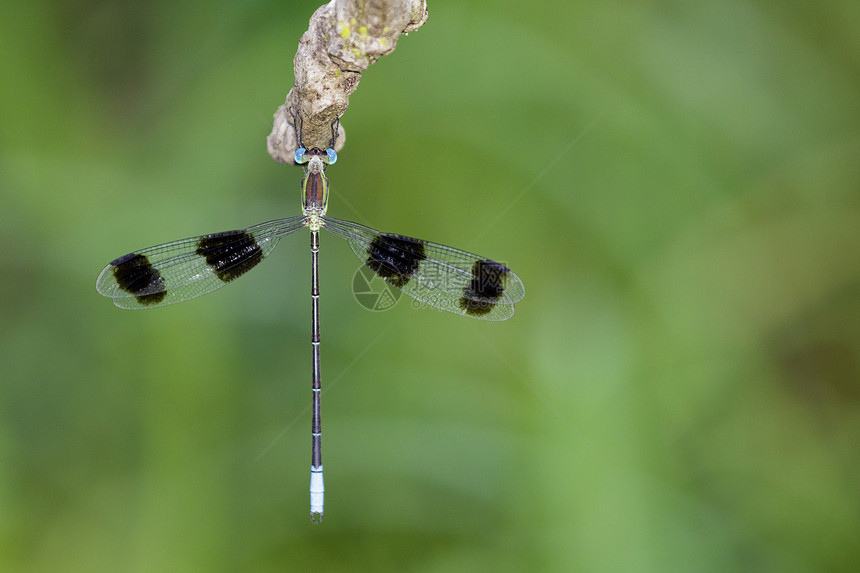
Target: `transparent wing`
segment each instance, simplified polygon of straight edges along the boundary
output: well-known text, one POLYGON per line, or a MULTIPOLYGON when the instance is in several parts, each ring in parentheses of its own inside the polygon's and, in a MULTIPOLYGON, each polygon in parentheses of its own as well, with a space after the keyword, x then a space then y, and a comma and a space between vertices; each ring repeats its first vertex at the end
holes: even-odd
POLYGON ((514 314, 514 304, 524 297, 524 286, 519 277, 504 265, 478 255, 443 245, 400 235, 384 233, 356 223, 325 216, 322 225, 332 233, 346 240, 358 258, 378 276, 411 297, 432 307, 461 315, 484 320, 506 320, 514 314))
POLYGON ((109 263, 100 273, 96 282, 96 289, 102 295, 112 298, 115 305, 128 309, 154 308, 185 301, 211 292, 246 273, 262 261, 274 248, 280 239, 306 226, 307 222, 302 215, 259 224, 243 230, 236 230, 184 239, 147 248, 127 254, 109 263))

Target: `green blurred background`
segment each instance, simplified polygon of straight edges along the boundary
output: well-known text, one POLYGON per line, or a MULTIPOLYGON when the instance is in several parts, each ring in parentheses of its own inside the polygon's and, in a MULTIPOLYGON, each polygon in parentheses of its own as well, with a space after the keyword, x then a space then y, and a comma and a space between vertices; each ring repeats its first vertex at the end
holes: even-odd
POLYGON ((366 72, 343 120, 349 138, 331 175, 330 214, 477 252, 505 262, 523 278, 528 295, 506 323, 483 323, 400 303, 389 312, 368 312, 355 302, 350 287, 358 262, 344 241, 322 235, 323 426, 327 492, 325 522, 313 527, 307 514, 310 449, 309 252, 306 231, 283 241, 269 261, 238 284, 187 304, 150 312, 120 311, 94 291, 95 276, 108 261, 135 248, 298 214, 300 169, 274 163, 265 151, 272 115, 292 84, 292 56, 317 2, 49 2, 6 2, 0 22, 0 380, 0 570, 5 571, 547 571, 857 571, 860 566, 860 58, 860 2, 431 2, 429 22, 366 72))

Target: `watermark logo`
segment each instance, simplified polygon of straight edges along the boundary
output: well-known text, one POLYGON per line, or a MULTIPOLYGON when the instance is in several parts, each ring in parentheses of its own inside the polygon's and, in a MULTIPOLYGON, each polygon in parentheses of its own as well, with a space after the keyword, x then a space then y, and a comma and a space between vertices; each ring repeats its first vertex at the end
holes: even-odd
POLYGON ((402 295, 401 291, 387 283, 366 266, 362 265, 353 276, 352 289, 355 300, 363 307, 372 311, 384 311, 394 307, 402 295))

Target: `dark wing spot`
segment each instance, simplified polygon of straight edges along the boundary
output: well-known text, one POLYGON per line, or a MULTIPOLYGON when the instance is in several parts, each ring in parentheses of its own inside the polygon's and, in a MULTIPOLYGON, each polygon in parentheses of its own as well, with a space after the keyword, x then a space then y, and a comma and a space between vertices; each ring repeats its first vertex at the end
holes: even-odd
POLYGON ((504 293, 504 283, 510 270, 503 265, 491 260, 480 260, 475 262, 472 269, 472 278, 468 285, 463 289, 463 295, 459 302, 461 309, 465 310, 467 315, 476 316, 482 316, 488 314, 495 306, 504 293))
POLYGON ((144 305, 159 304, 165 297, 164 282, 158 270, 153 267, 146 256, 134 253, 130 253, 111 262, 115 279, 121 289, 135 296, 138 302, 144 305))
POLYGON ((426 258, 424 242, 418 239, 390 234, 380 234, 371 242, 366 263, 371 270, 390 285, 401 289, 409 282, 421 263, 426 258))
POLYGON ((251 235, 244 231, 229 231, 204 236, 199 240, 196 254, 205 257, 207 264, 212 268, 219 279, 226 283, 238 278, 256 266, 264 257, 260 246, 251 235))

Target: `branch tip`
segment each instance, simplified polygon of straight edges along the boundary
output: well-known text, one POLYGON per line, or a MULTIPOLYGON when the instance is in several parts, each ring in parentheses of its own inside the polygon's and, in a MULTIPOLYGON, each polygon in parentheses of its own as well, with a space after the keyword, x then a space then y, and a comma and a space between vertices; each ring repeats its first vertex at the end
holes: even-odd
MULTIPOLYGON (((332 145, 332 127, 348 106, 349 97, 357 88, 362 72, 381 57, 393 51, 401 34, 416 30, 426 22, 428 16, 426 0, 333 0, 316 10, 310 20, 308 29, 301 38, 294 60, 295 83, 287 95, 285 103, 274 114, 273 130, 267 139, 268 152, 274 160, 292 165, 294 150, 299 147, 293 117, 297 117, 302 132, 300 137, 305 147, 326 149, 332 145)), ((346 138, 344 127, 339 125, 333 147, 337 152, 343 147, 346 138)))

